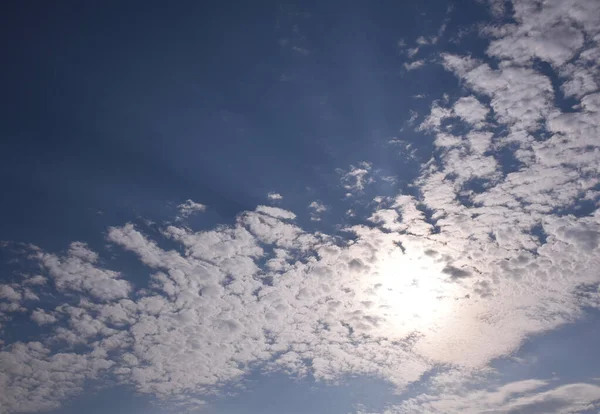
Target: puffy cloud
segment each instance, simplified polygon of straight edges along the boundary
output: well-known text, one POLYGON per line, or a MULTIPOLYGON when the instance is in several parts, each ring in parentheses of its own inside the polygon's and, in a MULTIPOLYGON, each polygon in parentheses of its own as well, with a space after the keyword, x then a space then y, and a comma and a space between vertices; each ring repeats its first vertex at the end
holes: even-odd
POLYGON ((0 299, 4 299, 11 302, 19 302, 22 298, 22 297, 21 293, 14 289, 12 286, 8 285, 0 285, 0 299))
POLYGON ((283 197, 281 194, 274 192, 270 192, 267 194, 267 198, 272 201, 278 201, 283 199, 283 197))
POLYGON ((0 413, 25 412, 34 412, 54 409, 60 406, 62 400, 81 392, 85 380, 94 379, 115 363, 106 359, 101 353, 93 351, 83 354, 64 352, 54 353, 40 342, 30 342, 26 343, 15 343, 0 351, 0 365, 3 369, 0 373, 0 413))
POLYGON ((57 318, 53 315, 46 312, 40 309, 37 309, 32 312, 31 319, 39 325, 42 325, 54 323, 57 321, 57 318))
POLYGON ((498 30, 499 38, 491 42, 488 50, 488 54, 512 61, 519 64, 529 63, 533 58, 538 58, 546 61, 556 66, 562 65, 574 56, 584 45, 584 37, 596 35, 600 23, 598 3, 592 0, 570 0, 566 1, 558 0, 547 1, 539 5, 535 0, 524 0, 514 2, 514 18, 518 24, 498 30))
MULTIPOLYGON (((597 200, 593 189, 599 185, 597 168, 600 151, 593 137, 598 136, 597 95, 574 91, 571 95, 582 97, 576 109, 565 112, 555 105, 554 91, 549 77, 535 66, 532 58, 544 59, 561 69, 567 79, 590 79, 580 57, 570 66, 564 64, 580 46, 579 55, 594 56, 596 41, 581 45, 576 34, 562 33, 563 39, 556 39, 542 47, 544 36, 560 37, 551 31, 528 34, 534 24, 546 28, 548 23, 573 26, 573 31, 583 30, 588 36, 594 35, 596 27, 590 23, 600 17, 600 9, 589 2, 581 2, 567 12, 568 2, 545 2, 541 4, 526 1, 515 3, 517 25, 495 26, 493 31, 496 38, 488 50, 490 56, 503 58, 496 69, 474 58, 443 54, 443 64, 457 76, 469 91, 489 98, 495 121, 493 125, 477 124, 486 118, 487 109, 471 111, 474 97, 461 98, 451 107, 440 101, 434 102, 420 129, 433 134, 435 146, 440 150, 439 159, 427 163, 418 181, 423 211, 431 212, 426 222, 434 225, 437 231, 428 236, 429 249, 448 263, 442 271, 449 276, 450 281, 468 289, 484 302, 465 301, 460 308, 469 308, 468 315, 478 314, 487 321, 481 325, 473 319, 468 330, 480 338, 492 338, 497 334, 487 330, 494 325, 497 333, 503 330, 501 319, 489 318, 494 310, 512 312, 512 333, 498 338, 488 353, 469 344, 471 335, 443 329, 431 335, 425 335, 415 346, 420 352, 450 363, 458 363, 457 355, 470 354, 470 361, 460 361, 466 365, 477 360, 474 366, 480 366, 491 358, 505 354, 526 336, 554 327, 579 315, 578 301, 572 293, 578 284, 595 284, 599 279, 588 270, 597 265, 598 237, 598 213, 578 218, 575 208, 582 198, 597 200), (523 312, 501 306, 502 298, 522 291, 521 280, 527 280, 527 298, 518 295, 520 303, 531 311, 523 312), (455 114, 480 130, 461 134, 453 132, 455 114), (520 164, 513 171, 503 172, 506 151, 520 164), (561 42, 576 42, 561 49, 561 42), (583 73, 578 78, 571 72, 583 73), (562 288, 570 293, 560 294, 562 288), (518 47, 508 48, 514 42, 518 47)), ((448 326, 461 327, 461 317, 456 313, 454 322, 448 321, 448 326)))
MULTIPOLYGON (((57 263, 74 261, 77 272, 69 272, 70 282, 83 295, 80 305, 60 305, 51 313, 38 309, 31 314, 35 323, 51 325, 51 334, 46 339, 51 344, 83 347, 86 351, 80 354, 51 352, 45 344, 40 355, 34 353, 35 343, 10 345, 2 361, 4 365, 11 361, 3 383, 4 407, 14 410, 27 397, 30 411, 55 407, 61 398, 80 391, 83 381, 96 377, 100 369, 109 369, 121 382, 133 384, 139 391, 164 398, 207 392, 220 384, 237 379, 256 363, 263 361, 267 368, 298 374, 310 372, 319 379, 332 381, 350 371, 367 375, 373 374, 388 378, 400 387, 418 379, 430 366, 422 358, 396 346, 411 332, 408 326, 389 338, 390 322, 376 293, 390 276, 386 271, 372 274, 379 261, 398 255, 393 236, 357 227, 363 240, 348 249, 306 233, 287 222, 289 215, 279 214, 279 218, 260 212, 248 212, 241 215, 236 226, 207 232, 192 233, 189 229, 168 226, 163 233, 185 247, 185 254, 164 250, 131 224, 108 230, 108 240, 136 254, 153 272, 149 289, 137 293, 135 300, 116 298, 109 302, 93 288, 84 289, 82 264, 91 276, 107 271, 98 267, 99 257, 82 244, 75 244, 66 257, 56 256, 57 263), (64 379, 38 389, 45 376, 56 375, 55 360, 69 360, 64 379), (268 245, 274 245, 272 252, 283 264, 259 270, 255 262, 269 251, 268 245), (42 374, 39 380, 31 381, 33 363, 42 374), (399 373, 395 368, 399 363, 405 368, 399 373), (54 323, 60 318, 67 324, 54 323), (19 351, 23 358, 14 357, 19 351)), ((40 253, 42 260, 52 255, 40 253)), ((394 301, 389 296, 386 307, 394 301)))
POLYGON ((482 104, 479 100, 472 96, 460 98, 454 105, 453 109, 455 114, 463 119, 470 124, 475 125, 479 125, 485 120, 488 113, 489 113, 489 109, 482 104))
POLYGON ((444 62, 446 67, 456 73, 467 86, 471 87, 474 91, 490 98, 492 107, 497 121, 508 125, 511 129, 516 131, 524 129, 529 131, 537 129, 544 117, 548 116, 552 111, 554 93, 550 79, 532 68, 516 66, 504 66, 495 70, 485 63, 476 62, 471 59, 448 55, 444 55, 444 62))
POLYGON ((478 129, 486 126, 486 118, 490 109, 480 102, 476 97, 471 95, 471 96, 462 97, 457 100, 451 108, 444 105, 444 102, 436 101, 430 109, 430 114, 423 120, 418 130, 427 131, 443 132, 443 134, 438 134, 438 138, 435 143, 439 146, 458 146, 461 142, 461 138, 452 136, 441 124, 456 117, 463 120, 471 126, 478 129))
POLYGON ((87 293, 98 299, 107 301, 128 296, 132 286, 126 281, 120 278, 120 273, 97 266, 98 256, 95 252, 89 250, 84 243, 74 242, 70 247, 67 254, 63 256, 37 251, 35 257, 43 268, 47 270, 57 288, 62 291, 74 291, 87 293))

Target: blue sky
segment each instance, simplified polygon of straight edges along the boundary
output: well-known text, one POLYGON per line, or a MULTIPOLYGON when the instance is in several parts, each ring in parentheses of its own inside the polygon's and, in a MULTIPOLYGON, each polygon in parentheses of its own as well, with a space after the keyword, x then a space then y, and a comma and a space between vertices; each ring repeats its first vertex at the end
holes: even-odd
POLYGON ((2 4, 3 104, 0 168, 4 196, 0 211, 0 414, 19 413, 309 413, 372 414, 439 413, 596 413, 600 407, 600 277, 596 269, 600 263, 600 87, 600 6, 595 0, 474 0, 451 2, 230 2, 39 2, 2 4))

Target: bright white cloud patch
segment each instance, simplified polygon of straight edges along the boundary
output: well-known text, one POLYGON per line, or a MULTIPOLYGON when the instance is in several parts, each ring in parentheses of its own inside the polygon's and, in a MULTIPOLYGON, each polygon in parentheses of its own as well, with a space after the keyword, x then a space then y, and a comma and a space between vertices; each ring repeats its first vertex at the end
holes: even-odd
MULTIPOLYGON (((500 62, 498 66, 467 56, 443 54, 440 61, 464 85, 465 96, 435 101, 418 129, 431 135, 436 156, 424 164, 410 194, 382 195, 374 200, 363 224, 343 228, 343 236, 308 232, 295 222, 296 213, 267 205, 239 214, 234 224, 200 232, 181 225, 163 225, 159 233, 128 223, 108 229, 107 238, 114 252, 135 259, 148 286, 136 288, 128 269, 115 269, 103 251, 94 251, 84 243, 74 241, 64 253, 51 253, 30 245, 21 259, 34 263, 36 273, 0 285, 0 322, 7 324, 13 313, 23 313, 46 332, 35 341, 0 343, 0 413, 51 409, 82 390, 86 381, 110 377, 160 399, 198 403, 197 398, 239 379, 255 367, 333 382, 348 374, 384 377, 400 391, 436 366, 456 367, 455 383, 464 384, 472 374, 486 370, 492 360, 514 353, 527 337, 554 329, 583 315, 582 305, 598 306, 594 295, 579 295, 578 288, 600 284, 599 166, 600 94, 593 88, 598 84, 600 3, 590 0, 570 1, 516 1, 514 23, 483 30, 492 39, 487 54, 500 62), (558 107, 552 80, 535 65, 537 59, 547 62, 559 75, 562 90, 578 102, 574 108, 558 107), (588 200, 595 208, 581 214, 580 200, 588 200), (516 165, 507 170, 503 158, 509 155, 516 165)), ((440 412, 571 412, 593 406, 600 397, 600 387, 591 383, 556 384, 549 380, 534 379, 501 385, 492 389, 450 387, 446 372, 433 377, 440 389, 415 396, 387 413, 440 412)), ((376 165, 362 162, 339 172, 346 195, 358 196, 373 188, 376 165)), ((205 206, 189 200, 179 206, 181 218, 205 210, 205 206)), ((326 207, 317 200, 308 206, 314 214, 324 214, 326 207)), ((434 41, 424 38, 420 46, 434 41)))
POLYGON ((479 125, 485 121, 486 117, 490 110, 482 104, 473 96, 460 98, 454 105, 453 109, 455 114, 467 122, 472 125, 479 125))
POLYGON ((269 200, 274 201, 278 201, 283 199, 283 197, 281 194, 273 192, 269 192, 267 196, 269 200))

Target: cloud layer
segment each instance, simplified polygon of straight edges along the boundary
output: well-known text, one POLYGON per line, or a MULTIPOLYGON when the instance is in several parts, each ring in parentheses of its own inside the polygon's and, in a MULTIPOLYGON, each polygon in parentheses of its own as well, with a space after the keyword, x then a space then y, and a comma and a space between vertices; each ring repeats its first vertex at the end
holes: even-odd
MULTIPOLYGON (((240 214, 235 224, 197 232, 176 222, 156 231, 129 223, 108 229, 105 240, 120 254, 135 260, 143 269, 143 284, 125 270, 115 270, 103 252, 96 252, 83 242, 73 242, 65 252, 46 252, 36 246, 20 246, 16 256, 32 265, 36 272, 25 272, 0 286, 0 327, 7 330, 15 318, 26 318, 40 328, 40 336, 0 343, 0 413, 29 412, 55 408, 94 379, 134 386, 138 391, 165 400, 185 400, 192 405, 254 369, 273 370, 335 383, 346 375, 373 375, 389 380, 400 391, 436 366, 455 367, 464 381, 464 388, 448 388, 443 375, 436 377, 436 392, 415 397, 388 412, 571 412, 589 407, 600 398, 600 387, 590 383, 558 385, 539 379, 501 385, 492 390, 473 390, 468 378, 486 370, 492 360, 510 354, 529 336, 545 332, 581 317, 583 306, 596 306, 598 298, 581 294, 583 289, 600 283, 596 269, 600 266, 599 170, 600 95, 598 91, 600 54, 600 4, 594 0, 515 1, 513 22, 481 28, 481 34, 491 39, 483 58, 441 53, 438 61, 464 85, 464 96, 434 102, 418 129, 433 136, 435 157, 423 165, 413 193, 375 198, 366 224, 345 227, 336 235, 306 231, 297 224, 295 212, 266 205, 240 214), (568 108, 558 102, 558 95, 576 102, 568 108)), ((373 164, 366 161, 339 172, 348 199, 360 196, 376 181, 373 164)), ((207 208, 190 200, 179 206, 181 219, 207 208)), ((316 200, 309 205, 315 221, 328 207, 316 200)), ((282 200, 281 194, 269 193, 270 201, 282 200)))

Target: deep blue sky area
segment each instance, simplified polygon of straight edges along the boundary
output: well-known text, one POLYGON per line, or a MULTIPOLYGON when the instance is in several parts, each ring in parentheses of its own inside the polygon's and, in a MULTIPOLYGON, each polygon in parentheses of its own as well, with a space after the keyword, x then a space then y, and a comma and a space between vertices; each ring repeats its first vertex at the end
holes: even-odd
POLYGON ((395 43, 402 37, 410 41, 423 31, 434 36, 448 12, 435 4, 337 2, 289 4, 272 2, 255 4, 183 1, 167 6, 161 2, 14 2, 3 6, 4 94, 1 162, 6 202, 2 205, 0 229, 7 239, 51 243, 59 232, 66 241, 83 236, 83 229, 96 228, 134 214, 157 217, 165 213, 165 203, 191 198, 212 206, 224 221, 262 201, 268 190, 300 194, 309 188, 333 186, 332 170, 368 158, 392 170, 393 157, 380 144, 396 134, 409 117, 408 111, 428 104, 405 96, 421 94, 440 95, 440 82, 455 82, 438 67, 416 76, 400 71, 403 60, 395 43), (308 57, 291 47, 310 50, 308 57))

